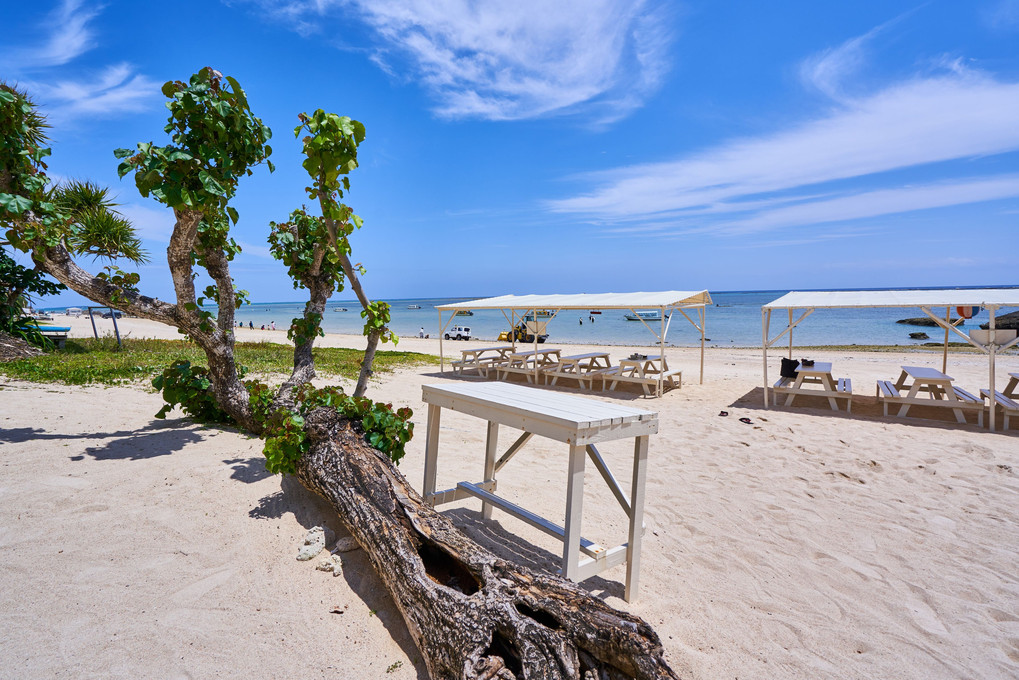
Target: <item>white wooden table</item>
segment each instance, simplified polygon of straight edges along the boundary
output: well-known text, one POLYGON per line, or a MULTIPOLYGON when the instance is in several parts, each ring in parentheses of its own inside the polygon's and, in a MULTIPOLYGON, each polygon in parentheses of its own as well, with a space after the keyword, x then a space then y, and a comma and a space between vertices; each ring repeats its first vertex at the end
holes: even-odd
POLYGON ((953 378, 933 368, 923 367, 903 366, 902 371, 894 386, 900 390, 908 388, 909 390, 897 415, 905 418, 911 405, 931 405, 951 407, 959 423, 966 423, 962 410, 967 404, 957 394, 953 386, 953 378), (929 394, 930 400, 920 400, 917 394, 922 391, 929 394), (912 379, 912 384, 907 383, 908 379, 912 379))
POLYGON ((614 372, 605 372, 603 384, 614 390, 619 381, 641 384, 646 396, 652 396, 652 388, 656 397, 660 397, 666 388, 672 389, 681 387, 682 370, 669 370, 666 359, 660 355, 648 355, 635 359, 621 359, 617 368, 614 372))
POLYGON ((595 352, 590 353, 566 356, 561 357, 558 363, 545 368, 544 372, 547 382, 552 385, 556 385, 558 378, 571 378, 577 380, 581 387, 585 387, 585 382, 590 381, 592 389, 595 377, 611 366, 609 353, 595 352))
POLYGON ((462 360, 452 362, 454 373, 461 373, 465 370, 477 370, 480 376, 487 377, 488 370, 503 363, 507 363, 514 348, 510 345, 499 346, 462 350, 462 360))
POLYGON ((562 350, 558 348, 543 348, 537 350, 521 351, 510 354, 506 362, 496 367, 499 379, 507 379, 510 373, 523 374, 528 382, 536 382, 542 368, 557 364, 562 350))
POLYGON ((469 497, 481 498, 483 517, 488 519, 496 507, 563 541, 562 572, 565 577, 578 582, 619 564, 626 563, 625 599, 632 602, 638 593, 640 553, 643 527, 644 499, 649 436, 658 432, 658 414, 624 405, 614 404, 507 383, 424 384, 423 399, 428 405, 427 432, 423 494, 425 501, 435 506, 469 497), (569 444, 565 528, 496 495, 496 475, 534 434, 569 444), (436 479, 441 411, 443 407, 481 418, 488 422, 483 482, 459 482, 454 488, 436 491, 436 479), (628 542, 619 546, 605 548, 581 537, 585 461, 588 456, 629 518, 628 542), (630 437, 635 440, 630 494, 625 494, 596 448, 596 443, 630 437), (497 459, 499 425, 523 430, 523 434, 497 459))

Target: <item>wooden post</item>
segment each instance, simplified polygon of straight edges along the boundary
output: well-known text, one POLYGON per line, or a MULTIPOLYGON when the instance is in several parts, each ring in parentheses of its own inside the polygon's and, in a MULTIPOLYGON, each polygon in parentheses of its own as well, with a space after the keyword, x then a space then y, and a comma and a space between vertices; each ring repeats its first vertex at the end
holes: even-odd
POLYGON ((702 305, 699 309, 699 318, 701 330, 701 341, 700 364, 700 384, 703 384, 704 370, 705 340, 706 312, 705 307, 702 305))
POLYGON ((439 318, 438 333, 440 356, 440 373, 444 373, 444 364, 443 341, 443 336, 444 330, 442 322, 442 310, 438 310, 439 318))
POLYGON ((570 445, 564 540, 562 574, 566 579, 577 580, 581 532, 584 485, 584 471, 586 455, 586 446, 582 445, 570 445))
POLYGON ((764 405, 766 409, 769 407, 769 386, 767 357, 768 343, 768 336, 770 324, 770 314, 771 310, 762 308, 762 349, 763 365, 764 387, 764 405))
POLYGON ((789 328, 789 343, 788 358, 791 359, 793 358, 793 310, 790 308, 788 311, 789 320, 788 318, 789 328))
POLYGON ((427 504, 434 505, 434 500, 431 496, 435 493, 437 472, 437 452, 439 440, 441 406, 429 404, 427 416, 425 462, 422 495, 427 504))
MULTIPOLYGON (((943 360, 942 373, 947 373, 947 365, 948 347, 950 334, 950 330, 946 327, 945 332, 945 336, 943 354, 943 360)), ((951 308, 949 305, 946 309, 946 323, 951 325, 951 308)))
POLYGON ((624 597, 628 602, 632 602, 636 599, 639 589, 639 575, 641 546, 643 530, 644 502, 649 436, 645 435, 635 438, 633 470, 631 488, 629 528, 627 548, 627 570, 624 597))
MULTIPOLYGON (((495 482, 495 468, 497 454, 499 422, 489 421, 487 427, 486 452, 484 470, 484 483, 495 482)), ((491 519, 493 506, 489 503, 483 501, 482 508, 482 513, 483 519, 491 519)), ((486 489, 490 492, 495 493, 495 487, 486 489)))
POLYGON ((989 430, 994 433, 996 424, 996 417, 995 372, 995 352, 996 348, 995 339, 996 313, 996 307, 990 307, 989 329, 990 338, 989 347, 989 381, 990 397, 989 430))

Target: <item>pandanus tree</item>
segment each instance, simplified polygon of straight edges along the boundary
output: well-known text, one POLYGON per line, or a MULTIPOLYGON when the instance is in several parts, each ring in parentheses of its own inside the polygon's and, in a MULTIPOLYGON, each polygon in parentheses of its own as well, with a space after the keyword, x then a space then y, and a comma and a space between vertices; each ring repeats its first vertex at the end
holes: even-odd
POLYGON ((173 303, 140 294, 137 275, 118 270, 94 277, 75 262, 75 244, 85 229, 61 205, 47 198, 43 158, 47 152, 37 133, 38 116, 25 96, 8 90, 0 94, 0 217, 10 243, 30 254, 36 265, 75 291, 95 301, 177 327, 205 351, 209 367, 172 366, 157 381, 169 403, 204 418, 228 420, 264 438, 268 469, 295 476, 330 502, 368 556, 402 614, 433 678, 673 678, 657 635, 642 619, 615 609, 560 576, 529 571, 479 546, 423 501, 396 466, 412 433, 411 412, 363 398, 377 342, 396 339, 387 328, 389 308, 367 298, 351 259, 349 236, 362 222, 341 200, 366 130, 358 121, 320 111, 300 115, 296 135, 301 138, 310 185, 307 192, 322 214, 300 208, 269 228, 270 251, 286 265, 296 287, 309 291, 304 314, 290 325, 295 361, 289 378, 276 390, 244 378, 234 359, 234 310, 243 298, 230 275, 230 262, 240 249, 228 233, 240 217, 230 204, 240 180, 262 162, 271 168, 270 130, 252 112, 238 82, 206 67, 186 82, 166 82, 169 145, 146 143, 118 151, 121 177, 131 173, 140 192, 174 211, 175 223, 167 250, 167 263, 174 281, 173 303), (309 382, 315 375, 313 347, 329 295, 348 284, 362 304, 367 346, 359 380, 352 396, 336 388, 314 389, 309 382), (194 283, 199 269, 213 281, 199 296, 194 283), (206 297, 216 302, 216 315, 201 306, 206 297))

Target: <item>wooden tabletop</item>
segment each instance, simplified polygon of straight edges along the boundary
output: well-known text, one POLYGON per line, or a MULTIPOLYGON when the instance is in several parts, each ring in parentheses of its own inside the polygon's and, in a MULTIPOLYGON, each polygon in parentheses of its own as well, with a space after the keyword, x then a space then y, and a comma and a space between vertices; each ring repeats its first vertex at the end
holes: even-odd
POLYGON ((463 355, 473 354, 477 355, 488 351, 499 352, 505 352, 513 349, 512 346, 507 345, 505 346, 498 346, 482 348, 462 350, 463 355))
POLYGON ((933 368, 927 367, 902 366, 902 370, 913 379, 926 380, 952 381, 954 379, 944 373, 933 368))
POLYGON ((514 352, 511 356, 515 358, 520 358, 552 353, 559 353, 563 350, 559 348, 550 348, 546 349, 532 350, 524 352, 514 352))
POLYGON ((562 361, 579 361, 584 359, 606 357, 604 358, 609 358, 609 353, 595 352, 592 353, 564 356, 559 359, 562 361))
POLYGON ((811 366, 805 366, 801 363, 797 366, 796 371, 806 374, 825 374, 823 375, 831 374, 832 370, 832 363, 828 362, 815 361, 811 366))

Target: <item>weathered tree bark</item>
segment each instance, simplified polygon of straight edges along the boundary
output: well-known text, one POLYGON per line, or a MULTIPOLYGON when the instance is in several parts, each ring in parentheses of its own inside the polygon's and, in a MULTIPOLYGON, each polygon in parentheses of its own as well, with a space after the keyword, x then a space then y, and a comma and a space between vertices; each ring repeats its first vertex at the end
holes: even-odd
POLYGON ((313 445, 298 464, 298 478, 308 488, 322 495, 333 505, 371 561, 401 611, 432 678, 493 678, 660 679, 676 677, 665 661, 659 637, 642 619, 614 609, 564 578, 535 573, 497 557, 465 536, 445 517, 427 505, 383 454, 369 446, 353 424, 329 409, 319 409, 310 414, 305 425, 313 445))

